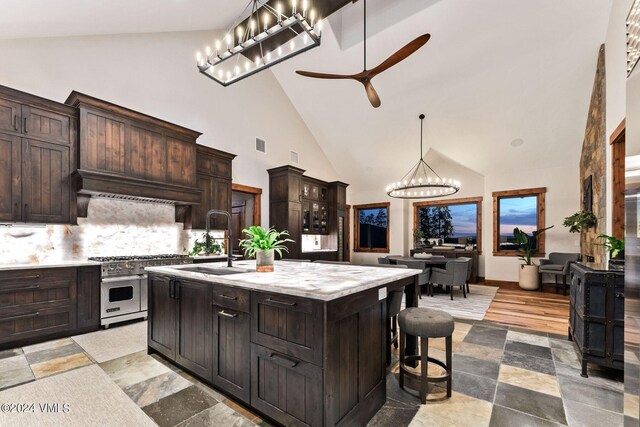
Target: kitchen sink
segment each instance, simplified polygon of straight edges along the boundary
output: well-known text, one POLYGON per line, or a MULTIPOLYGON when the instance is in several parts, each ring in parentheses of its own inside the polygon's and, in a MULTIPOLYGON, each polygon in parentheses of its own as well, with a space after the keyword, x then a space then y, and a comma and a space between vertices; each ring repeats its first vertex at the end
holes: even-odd
POLYGON ((188 267, 180 268, 180 270, 185 271, 201 273, 221 276, 222 275, 228 275, 246 273, 251 272, 252 270, 236 267, 217 267, 195 266, 190 266, 188 267))

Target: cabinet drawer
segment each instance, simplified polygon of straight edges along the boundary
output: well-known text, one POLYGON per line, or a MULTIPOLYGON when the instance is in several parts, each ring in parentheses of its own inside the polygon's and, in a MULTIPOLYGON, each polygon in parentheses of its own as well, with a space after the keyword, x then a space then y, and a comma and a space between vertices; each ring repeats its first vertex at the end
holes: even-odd
POLYGON ((251 338, 252 342, 269 347, 278 352, 321 366, 322 362, 323 347, 322 342, 323 327, 322 304, 307 299, 278 294, 272 294, 257 292, 253 292, 251 296, 252 300, 252 325, 251 338))
POLYGON ((43 303, 0 310, 0 349, 4 343, 10 343, 16 340, 44 336, 55 333, 75 329, 76 327, 76 308, 75 304, 67 305, 63 305, 55 303, 43 303))
POLYGON ((251 405, 260 411, 282 424, 288 426, 321 426, 323 421, 322 402, 322 371, 319 367, 259 345, 251 344, 251 405))
POLYGON ((213 285, 213 301, 215 305, 226 308, 248 313, 250 310, 250 292, 249 290, 215 284, 217 285, 213 285))
POLYGON ((0 314, 11 309, 43 303, 56 303, 60 305, 76 304, 76 269, 69 268, 67 269, 27 270, 1 272, 0 277, 0 314))

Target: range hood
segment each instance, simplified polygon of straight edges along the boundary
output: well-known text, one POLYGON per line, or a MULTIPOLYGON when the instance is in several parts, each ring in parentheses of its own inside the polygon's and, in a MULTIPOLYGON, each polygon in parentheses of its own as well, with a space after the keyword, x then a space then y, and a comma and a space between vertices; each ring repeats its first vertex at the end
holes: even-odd
POLYGON ((80 124, 76 162, 72 176, 72 183, 77 195, 78 217, 86 217, 90 197, 99 197, 144 202, 163 203, 176 205, 176 216, 187 208, 201 203, 202 191, 197 188, 196 173, 196 141, 201 133, 133 110, 73 91, 67 100, 67 104, 79 109, 80 124))

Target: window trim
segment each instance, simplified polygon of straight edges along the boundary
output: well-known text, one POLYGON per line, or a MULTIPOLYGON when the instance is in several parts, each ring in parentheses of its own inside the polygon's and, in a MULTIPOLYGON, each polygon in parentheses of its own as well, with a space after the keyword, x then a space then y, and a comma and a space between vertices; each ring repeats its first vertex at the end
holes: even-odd
MULTIPOLYGON (((522 255, 519 251, 507 250, 499 250, 499 199, 504 198, 511 198, 533 196, 537 196, 537 229, 541 229, 545 228, 545 201, 546 187, 533 188, 493 192, 493 256, 500 256, 514 257, 522 255)), ((536 251, 533 255, 536 257, 545 257, 545 232, 538 237, 538 247, 536 251)))
POLYGON ((354 243, 353 247, 354 252, 371 253, 390 253, 390 202, 382 202, 380 203, 376 203, 356 205, 352 205, 354 222, 354 243), (366 209, 374 209, 377 208, 387 208, 387 218, 386 241, 387 245, 386 248, 361 248, 359 244, 360 226, 359 219, 359 211, 366 209))
POLYGON ((471 204, 475 203, 477 211, 477 240, 476 247, 478 254, 482 254, 482 207, 483 197, 470 197, 468 198, 464 198, 441 200, 436 200, 417 202, 413 202, 413 230, 417 230, 419 218, 418 209, 425 207, 429 207, 471 204))

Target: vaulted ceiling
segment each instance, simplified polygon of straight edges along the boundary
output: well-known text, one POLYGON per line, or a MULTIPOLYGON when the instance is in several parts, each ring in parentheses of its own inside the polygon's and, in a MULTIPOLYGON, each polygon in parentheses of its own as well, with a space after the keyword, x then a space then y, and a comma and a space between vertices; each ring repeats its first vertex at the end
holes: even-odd
MULTIPOLYGON (((305 78, 295 74, 296 69, 345 74, 362 71, 362 1, 350 3, 327 20, 321 46, 275 66, 271 70, 343 180, 362 186, 380 187, 404 174, 417 159, 420 133, 418 115, 425 112, 425 152, 429 147, 481 174, 518 172, 530 168, 561 166, 578 162, 599 45, 604 42, 612 0, 547 0, 525 1, 501 0, 368 0, 368 68, 375 66, 406 43, 424 32, 432 35, 427 45, 403 62, 374 79, 373 83, 383 102, 377 110, 369 105, 361 85, 353 81, 326 81, 305 78)), ((12 38, 178 31, 228 28, 246 2, 223 0, 31 0, 15 2, 0 15, 0 38, 12 38)))

